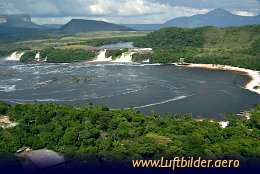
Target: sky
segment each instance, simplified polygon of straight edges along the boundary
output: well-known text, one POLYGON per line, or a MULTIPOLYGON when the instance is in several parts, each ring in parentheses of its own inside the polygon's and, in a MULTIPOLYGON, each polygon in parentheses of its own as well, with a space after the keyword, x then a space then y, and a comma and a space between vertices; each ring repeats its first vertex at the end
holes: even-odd
POLYGON ((252 16, 260 14, 260 0, 0 0, 0 14, 30 14, 33 21, 39 24, 50 23, 63 24, 74 18, 88 19, 101 20, 121 24, 148 23, 163 23, 174 18, 184 16, 191 16, 197 14, 203 14, 217 8, 222 8, 238 15, 245 16, 252 16))

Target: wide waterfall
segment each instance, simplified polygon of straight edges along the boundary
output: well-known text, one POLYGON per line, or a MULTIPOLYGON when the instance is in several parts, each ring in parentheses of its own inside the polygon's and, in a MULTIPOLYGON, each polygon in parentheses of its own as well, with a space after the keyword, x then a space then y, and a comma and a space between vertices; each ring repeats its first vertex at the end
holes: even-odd
POLYGON ((93 61, 112 61, 112 57, 106 58, 106 51, 108 50, 104 49, 106 50, 101 50, 98 56, 96 57, 98 58, 93 61))
POLYGON ((6 60, 17 61, 19 61, 21 57, 24 53, 25 52, 16 53, 18 52, 13 52, 11 55, 6 58, 6 60))
POLYGON ((120 62, 124 63, 125 61, 125 63, 130 62, 132 62, 132 55, 135 53, 133 52, 124 52, 126 53, 122 53, 121 57, 116 59, 114 62, 120 62))

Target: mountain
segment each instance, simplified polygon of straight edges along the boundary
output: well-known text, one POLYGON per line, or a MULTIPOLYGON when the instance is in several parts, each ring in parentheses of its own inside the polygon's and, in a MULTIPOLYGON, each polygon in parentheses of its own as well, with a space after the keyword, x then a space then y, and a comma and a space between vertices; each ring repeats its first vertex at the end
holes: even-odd
POLYGON ((102 21, 90 20, 76 19, 72 19, 71 21, 61 27, 60 30, 66 32, 85 32, 102 31, 133 31, 133 29, 123 26, 115 24, 102 21))
POLYGON ((223 9, 216 9, 206 14, 202 14, 196 15, 189 17, 184 17, 176 18, 167 22, 162 25, 168 27, 172 26, 186 28, 192 28, 206 26, 226 27, 229 26, 240 26, 254 24, 260 24, 260 15, 256 16, 241 16, 235 15, 223 9))
POLYGON ((151 31, 158 30, 164 27, 163 26, 162 24, 120 24, 123 26, 134 29, 134 30, 145 31, 151 31))
POLYGON ((232 26, 239 26, 255 24, 260 24, 260 15, 254 16, 243 16, 235 15, 223 9, 219 8, 204 14, 200 14, 189 17, 181 17, 170 20, 165 23, 161 24, 122 24, 123 26, 130 27, 137 30, 157 30, 161 28, 168 27, 192 28, 198 27, 209 26, 223 27, 232 26))
POLYGON ((17 15, 0 15, 0 26, 8 27, 23 28, 32 28, 39 29, 44 28, 41 26, 36 24, 31 21, 31 16, 27 14, 19 14, 17 15))
POLYGON ((58 29, 62 27, 64 25, 60 24, 43 24, 42 26, 49 29, 58 29))

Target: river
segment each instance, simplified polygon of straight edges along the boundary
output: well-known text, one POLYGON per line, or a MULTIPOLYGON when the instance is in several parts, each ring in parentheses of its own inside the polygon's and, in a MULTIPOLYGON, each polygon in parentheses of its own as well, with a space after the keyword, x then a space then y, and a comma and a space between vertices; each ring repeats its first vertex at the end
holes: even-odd
POLYGON ((205 117, 219 120, 223 119, 221 115, 231 111, 236 113, 242 110, 247 110, 260 102, 260 95, 254 93, 247 90, 242 87, 248 80, 246 76, 241 75, 228 71, 215 71, 204 69, 195 68, 177 67, 173 65, 152 65, 129 63, 114 63, 110 62, 104 63, 97 62, 62 64, 49 64, 45 63, 39 64, 23 64, 17 61, 9 61, 3 58, 0 61, 0 99, 11 104, 22 103, 26 102, 31 103, 38 102, 42 103, 51 102, 73 105, 77 103, 85 103, 89 99, 96 105, 104 104, 114 109, 119 108, 126 108, 133 107, 148 115, 154 110, 159 113, 192 113, 193 117, 205 117), (233 82, 235 78, 236 83, 233 82))

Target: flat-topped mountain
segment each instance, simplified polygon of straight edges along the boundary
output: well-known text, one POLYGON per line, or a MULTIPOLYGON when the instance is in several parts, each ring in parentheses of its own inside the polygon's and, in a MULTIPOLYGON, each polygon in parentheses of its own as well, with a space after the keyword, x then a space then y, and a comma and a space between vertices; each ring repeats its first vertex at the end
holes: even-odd
POLYGON ((102 31, 133 31, 133 29, 123 26, 115 24, 102 21, 91 20, 77 19, 72 19, 71 21, 64 25, 60 28, 61 31, 70 32, 85 32, 102 31))
POLYGON ((36 24, 31 21, 31 16, 27 14, 19 14, 17 15, 0 15, 0 26, 8 27, 25 28, 44 28, 41 26, 36 24))

